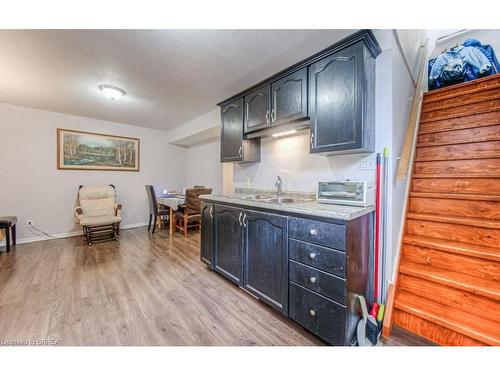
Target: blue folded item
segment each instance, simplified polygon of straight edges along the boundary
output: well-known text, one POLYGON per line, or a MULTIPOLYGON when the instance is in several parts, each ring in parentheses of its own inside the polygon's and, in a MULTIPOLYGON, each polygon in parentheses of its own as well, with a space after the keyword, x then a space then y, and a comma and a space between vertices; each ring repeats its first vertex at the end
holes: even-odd
POLYGON ((476 39, 471 39, 466 40, 463 44, 453 48, 443 53, 436 58, 429 61, 428 70, 428 84, 430 90, 454 84, 468 81, 498 73, 500 68, 493 49, 490 45, 483 45, 476 39))

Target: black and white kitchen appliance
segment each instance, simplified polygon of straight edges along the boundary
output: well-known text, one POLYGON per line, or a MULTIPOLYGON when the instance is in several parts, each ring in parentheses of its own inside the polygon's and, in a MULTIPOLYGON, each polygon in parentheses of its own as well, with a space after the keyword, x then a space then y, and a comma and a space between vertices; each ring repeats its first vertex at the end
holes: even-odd
POLYGON ((373 182, 361 181, 333 181, 331 182, 318 182, 317 197, 318 202, 323 203, 346 205, 361 206, 366 207, 374 204, 375 197, 374 186, 373 182))

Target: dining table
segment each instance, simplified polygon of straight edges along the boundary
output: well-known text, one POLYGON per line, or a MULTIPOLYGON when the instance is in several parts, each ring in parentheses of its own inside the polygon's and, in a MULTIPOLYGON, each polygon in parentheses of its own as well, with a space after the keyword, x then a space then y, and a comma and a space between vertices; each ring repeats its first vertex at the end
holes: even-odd
POLYGON ((157 196, 157 204, 165 206, 169 208, 169 232, 172 236, 174 229, 174 213, 181 205, 185 204, 185 195, 175 193, 163 194, 157 196))

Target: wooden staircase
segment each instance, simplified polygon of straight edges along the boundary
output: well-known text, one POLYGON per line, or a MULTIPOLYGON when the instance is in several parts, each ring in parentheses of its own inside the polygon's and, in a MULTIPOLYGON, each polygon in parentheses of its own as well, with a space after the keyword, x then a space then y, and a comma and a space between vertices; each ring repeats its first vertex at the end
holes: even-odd
POLYGON ((392 323, 441 345, 500 345, 500 74, 478 80, 437 90, 424 94, 410 190, 392 314, 392 323))

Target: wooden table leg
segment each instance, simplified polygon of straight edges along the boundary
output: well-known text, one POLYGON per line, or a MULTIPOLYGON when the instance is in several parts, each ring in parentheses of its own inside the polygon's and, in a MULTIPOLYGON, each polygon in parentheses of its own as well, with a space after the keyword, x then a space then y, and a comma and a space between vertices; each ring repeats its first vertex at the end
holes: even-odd
POLYGON ((170 206, 169 208, 169 234, 172 235, 173 233, 173 216, 174 218, 173 212, 174 212, 172 208, 170 206))

